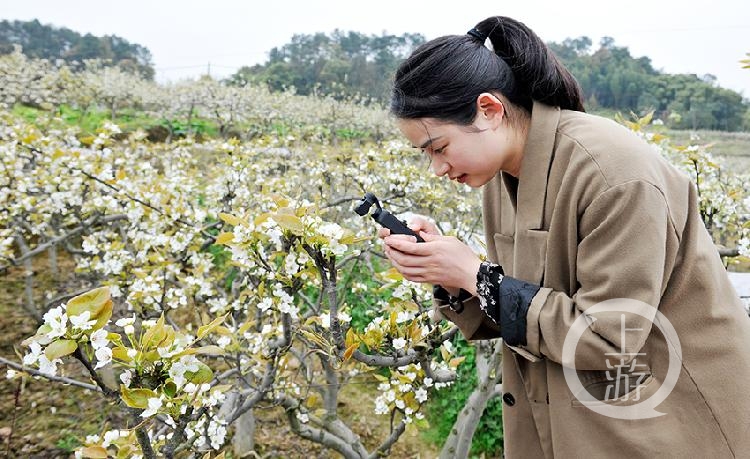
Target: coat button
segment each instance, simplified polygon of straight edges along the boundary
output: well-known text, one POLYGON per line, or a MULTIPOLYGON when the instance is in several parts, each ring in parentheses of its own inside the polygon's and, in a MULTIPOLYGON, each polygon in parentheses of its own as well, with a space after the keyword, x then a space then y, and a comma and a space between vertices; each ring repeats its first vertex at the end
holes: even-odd
POLYGON ((504 393, 502 397, 503 401, 509 406, 513 406, 515 403, 515 399, 511 393, 504 393))

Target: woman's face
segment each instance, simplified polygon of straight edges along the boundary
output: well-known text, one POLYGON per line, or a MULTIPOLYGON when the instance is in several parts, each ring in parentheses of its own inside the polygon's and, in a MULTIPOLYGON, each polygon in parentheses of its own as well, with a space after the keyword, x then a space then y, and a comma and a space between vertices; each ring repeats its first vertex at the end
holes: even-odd
POLYGON ((517 177, 519 170, 523 147, 523 143, 519 143, 515 133, 497 112, 484 113, 480 111, 473 124, 466 126, 451 124, 431 118, 415 119, 400 119, 397 123, 399 128, 412 145, 421 149, 429 156, 433 172, 438 176, 444 176, 475 188, 480 187, 489 182, 501 169, 517 177))

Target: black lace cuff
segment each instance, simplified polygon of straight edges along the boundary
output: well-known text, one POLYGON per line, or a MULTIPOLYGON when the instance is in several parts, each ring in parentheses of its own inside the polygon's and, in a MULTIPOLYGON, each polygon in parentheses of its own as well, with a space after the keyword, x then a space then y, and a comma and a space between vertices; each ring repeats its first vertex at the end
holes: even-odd
POLYGON ((480 302, 480 307, 501 329, 501 336, 508 345, 515 346, 526 344, 526 315, 532 300, 541 287, 536 285, 503 275, 502 266, 483 261, 477 274, 477 292, 480 302))

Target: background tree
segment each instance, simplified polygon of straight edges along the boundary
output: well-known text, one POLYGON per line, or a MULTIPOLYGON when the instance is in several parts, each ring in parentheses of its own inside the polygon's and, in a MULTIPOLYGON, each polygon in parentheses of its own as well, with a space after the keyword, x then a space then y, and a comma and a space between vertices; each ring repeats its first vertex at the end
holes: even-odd
POLYGON ((67 28, 60 28, 40 23, 37 19, 30 21, 0 21, 0 54, 10 54, 16 45, 20 45, 24 54, 30 57, 44 59, 54 62, 61 60, 76 68, 86 60, 103 60, 119 66, 123 69, 138 74, 147 79, 153 79, 154 73, 151 54, 146 47, 128 42, 123 38, 113 35, 98 37, 91 34, 82 35, 67 28))

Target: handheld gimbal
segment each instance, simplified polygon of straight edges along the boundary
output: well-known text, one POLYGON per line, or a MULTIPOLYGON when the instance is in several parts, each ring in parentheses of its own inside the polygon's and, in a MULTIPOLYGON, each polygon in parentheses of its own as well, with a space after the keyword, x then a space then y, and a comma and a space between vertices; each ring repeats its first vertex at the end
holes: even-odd
POLYGON ((424 239, 410 229, 404 221, 400 220, 388 211, 382 208, 376 196, 373 193, 367 192, 354 210, 358 215, 363 216, 367 214, 372 206, 375 205, 376 209, 371 215, 374 220, 384 227, 389 229, 392 234, 403 234, 415 236, 418 242, 424 242, 424 239))

